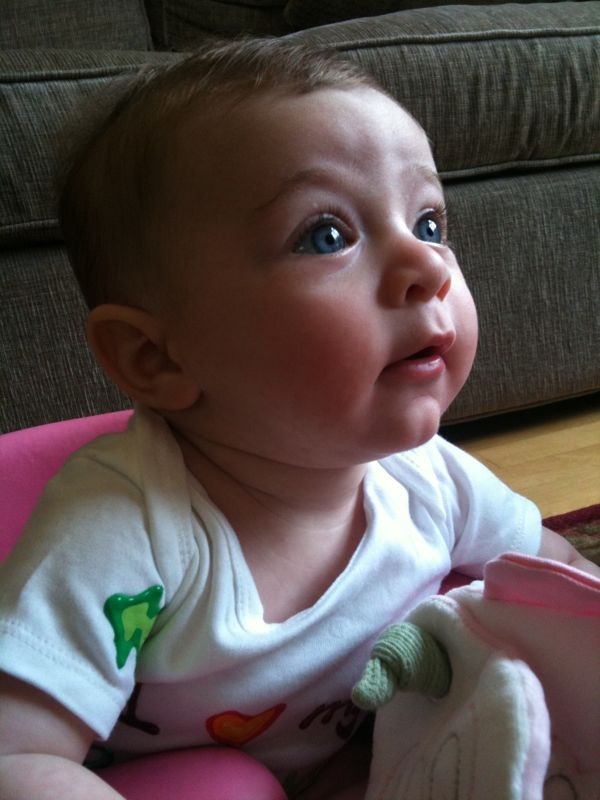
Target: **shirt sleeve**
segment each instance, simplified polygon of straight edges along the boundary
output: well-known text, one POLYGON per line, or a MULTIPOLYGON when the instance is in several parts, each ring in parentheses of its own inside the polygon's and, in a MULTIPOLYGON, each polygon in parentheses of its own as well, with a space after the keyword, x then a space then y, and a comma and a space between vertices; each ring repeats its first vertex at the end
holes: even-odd
POLYGON ((486 467, 470 455, 438 436, 432 441, 433 463, 445 505, 451 546, 451 560, 453 568, 475 577, 481 577, 484 563, 508 551, 535 555, 539 552, 542 529, 540 512, 534 503, 512 490, 486 467))
POLYGON ((438 436, 420 447, 385 460, 386 467, 405 487, 409 494, 412 518, 418 528, 430 532, 435 529, 439 544, 445 542, 450 558, 448 566, 473 577, 482 577, 484 563, 508 551, 536 555, 539 551, 542 529, 540 512, 532 502, 513 491, 480 462, 438 436))
POLYGON ((129 469, 118 470, 89 456, 76 454, 51 482, 10 558, 2 565, 0 575, 0 669, 46 692, 83 721, 102 738, 107 738, 133 689, 137 654, 150 633, 165 602, 165 588, 155 561, 146 523, 146 510, 142 494, 129 469))

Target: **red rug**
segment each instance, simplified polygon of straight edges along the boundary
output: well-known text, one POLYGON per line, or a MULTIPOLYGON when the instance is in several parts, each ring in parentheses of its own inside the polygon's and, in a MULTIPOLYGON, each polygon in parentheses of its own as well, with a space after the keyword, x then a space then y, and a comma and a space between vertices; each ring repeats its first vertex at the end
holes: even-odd
POLYGON ((564 514, 550 517, 544 519, 544 525, 566 537, 575 548, 593 562, 600 565, 600 503, 564 514))

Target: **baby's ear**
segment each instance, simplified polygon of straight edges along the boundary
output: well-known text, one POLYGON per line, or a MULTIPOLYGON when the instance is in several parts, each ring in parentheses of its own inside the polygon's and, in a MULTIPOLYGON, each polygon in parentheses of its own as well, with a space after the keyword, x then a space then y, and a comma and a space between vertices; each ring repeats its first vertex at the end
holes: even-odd
POLYGON ((123 305, 105 304, 95 308, 90 312, 87 323, 87 334, 90 347, 95 358, 107 375, 127 396, 151 408, 166 411, 179 411, 188 408, 195 403, 200 394, 197 386, 187 376, 176 361, 170 357, 162 324, 150 313, 123 305))

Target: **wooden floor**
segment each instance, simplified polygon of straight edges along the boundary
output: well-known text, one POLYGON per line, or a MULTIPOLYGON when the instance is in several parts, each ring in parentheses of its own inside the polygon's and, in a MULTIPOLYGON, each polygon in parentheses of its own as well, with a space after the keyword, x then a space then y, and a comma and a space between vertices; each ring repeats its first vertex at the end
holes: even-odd
POLYGON ((478 458, 515 490, 531 498, 539 507, 544 517, 560 514, 600 502, 600 394, 555 405, 445 428, 443 435, 478 458))

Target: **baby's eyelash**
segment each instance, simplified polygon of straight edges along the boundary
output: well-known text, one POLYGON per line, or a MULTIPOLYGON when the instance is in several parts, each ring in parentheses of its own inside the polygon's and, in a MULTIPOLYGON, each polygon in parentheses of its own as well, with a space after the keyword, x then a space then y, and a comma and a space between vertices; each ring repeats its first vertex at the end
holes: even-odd
POLYGON ((448 225, 447 206, 444 201, 433 208, 431 213, 433 213, 436 218, 436 223, 437 221, 440 226, 445 241, 447 235, 448 229, 448 225))
POLYGON ((431 209, 425 212, 422 216, 431 216, 439 226, 441 235, 442 243, 444 246, 451 247, 447 237, 448 237, 448 216, 446 203, 442 201, 431 209))
POLYGON ((333 223, 347 228, 348 227, 343 221, 344 218, 340 210, 332 206, 326 206, 309 218, 307 220, 303 229, 303 233, 310 229, 316 225, 321 224, 333 223))

